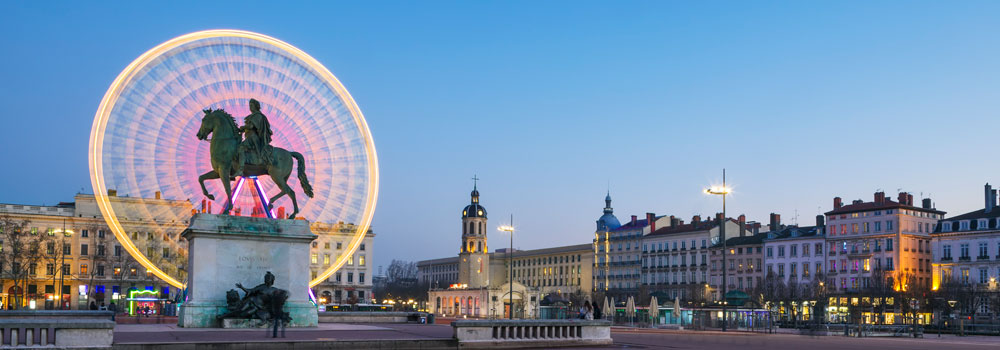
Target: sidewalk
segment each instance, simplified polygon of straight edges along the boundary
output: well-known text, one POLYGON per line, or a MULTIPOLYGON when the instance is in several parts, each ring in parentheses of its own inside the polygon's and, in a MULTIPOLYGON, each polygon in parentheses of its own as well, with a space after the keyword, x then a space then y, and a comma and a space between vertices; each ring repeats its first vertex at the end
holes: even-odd
POLYGON ((224 329, 182 328, 172 324, 117 324, 114 330, 114 344, 121 344, 205 343, 262 342, 318 341, 382 340, 425 339, 451 339, 453 330, 450 326, 406 324, 385 324, 369 325, 321 323, 317 328, 286 328, 286 338, 271 338, 271 329, 224 329))

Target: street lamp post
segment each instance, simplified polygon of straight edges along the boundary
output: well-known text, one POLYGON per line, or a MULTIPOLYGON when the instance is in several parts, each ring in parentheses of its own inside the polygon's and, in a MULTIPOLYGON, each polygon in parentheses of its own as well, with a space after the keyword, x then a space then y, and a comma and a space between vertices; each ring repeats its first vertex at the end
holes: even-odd
POLYGON ((726 197, 730 190, 726 187, 725 174, 725 169, 723 169, 723 182, 721 187, 713 187, 705 190, 706 194, 721 195, 723 199, 723 211, 722 218, 719 223, 720 229, 720 238, 723 247, 722 254, 722 266, 723 276, 722 283, 723 317, 722 331, 727 331, 727 321, 728 319, 726 298, 727 288, 727 268, 726 259, 727 249, 725 228, 726 212, 726 197))
POLYGON ((508 282, 510 287, 509 292, 509 314, 508 312, 509 319, 513 319, 514 308, 513 301, 513 265, 512 256, 514 227, 513 226, 513 217, 511 213, 510 221, 510 225, 503 225, 497 228, 499 231, 508 232, 510 235, 510 247, 508 251, 508 261, 509 269, 508 282))

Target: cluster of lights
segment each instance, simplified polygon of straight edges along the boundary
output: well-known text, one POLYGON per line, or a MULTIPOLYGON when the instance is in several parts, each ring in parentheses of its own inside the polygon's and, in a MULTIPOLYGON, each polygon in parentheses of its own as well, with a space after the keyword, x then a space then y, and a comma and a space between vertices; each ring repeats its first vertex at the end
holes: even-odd
POLYGON ((705 189, 704 193, 708 194, 717 195, 722 195, 729 194, 732 192, 731 188, 723 186, 714 185, 709 188, 705 189))

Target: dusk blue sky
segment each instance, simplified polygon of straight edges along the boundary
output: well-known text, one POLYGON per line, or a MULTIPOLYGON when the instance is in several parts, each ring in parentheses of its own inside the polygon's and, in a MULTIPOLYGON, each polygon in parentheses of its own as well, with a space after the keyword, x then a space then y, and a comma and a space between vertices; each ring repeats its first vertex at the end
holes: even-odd
MULTIPOLYGON (((461 209, 469 202, 473 173, 480 176, 479 188, 493 228, 515 214, 515 246, 526 249, 590 242, 609 183, 616 215, 624 222, 631 214, 710 215, 721 209, 720 198, 703 195, 702 188, 720 181, 723 166, 735 191, 728 206, 730 216, 746 213, 750 220, 767 221, 768 212, 781 213, 785 222, 812 223, 816 214, 831 209, 833 196, 869 200, 878 188, 894 197, 897 189, 932 197, 938 208, 955 215, 982 207, 984 182, 1000 183, 1000 164, 994 160, 1000 102, 1000 2, 834 2, 684 1, 366 2, 362 5, 330 2, 4 2, 0 3, 0 105, 5 134, 0 140, 6 167, 0 174, 0 203, 53 204, 90 189, 86 144, 96 108, 112 80, 133 59, 155 45, 182 34, 205 29, 228 28, 249 30, 279 38, 311 54, 338 76, 363 110, 374 136, 380 162, 381 188, 374 222, 376 267, 396 258, 409 260, 453 256, 458 253, 461 209)), ((507 235, 491 232, 492 249, 507 246, 507 235)))

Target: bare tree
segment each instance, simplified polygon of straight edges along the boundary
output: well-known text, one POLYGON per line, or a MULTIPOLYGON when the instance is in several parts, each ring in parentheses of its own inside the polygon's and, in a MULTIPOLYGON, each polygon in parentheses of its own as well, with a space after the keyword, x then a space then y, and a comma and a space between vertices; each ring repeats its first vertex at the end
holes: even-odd
POLYGON ((956 308, 964 315, 970 316, 974 319, 980 316, 980 311, 985 309, 994 310, 992 307, 997 298, 995 288, 992 292, 988 286, 980 286, 964 281, 953 279, 951 280, 942 282, 939 288, 939 293, 948 300, 957 301, 956 308))
POLYGON ((924 295, 928 292, 925 286, 916 282, 918 280, 913 273, 903 271, 899 271, 894 274, 895 285, 894 289, 897 293, 897 299, 899 306, 903 313, 909 320, 909 324, 916 324, 919 311, 926 308, 924 295))
POLYGON ((378 299, 401 300, 423 300, 427 299, 427 292, 429 285, 426 283, 418 283, 417 274, 417 265, 413 262, 403 261, 393 259, 386 270, 386 274, 375 287, 374 294, 378 299))
POLYGON ((29 228, 30 220, 17 220, 5 214, 0 217, 0 276, 12 281, 14 292, 12 296, 14 301, 8 306, 15 309, 23 307, 27 282, 37 264, 42 258, 41 240, 37 230, 29 228), (4 267, 7 271, 3 273, 4 267))
POLYGON ((139 265, 125 250, 121 245, 115 244, 111 253, 108 259, 111 265, 113 286, 117 286, 120 292, 117 299, 112 301, 118 305, 117 309, 119 312, 124 311, 121 298, 127 297, 126 292, 127 288, 123 288, 128 282, 130 286, 135 286, 135 277, 132 273, 133 270, 137 269, 139 265))
POLYGON ((44 254, 44 260, 46 264, 46 273, 50 275, 53 288, 54 299, 57 305, 53 306, 58 309, 63 309, 65 295, 63 286, 65 281, 65 274, 70 273, 71 269, 66 263, 67 259, 71 254, 72 247, 66 232, 61 232, 57 234, 54 229, 49 229, 46 233, 44 240, 45 247, 44 254))
MULTIPOLYGON (((105 279, 108 273, 107 269, 111 267, 111 262, 109 249, 114 246, 115 241, 111 234, 95 223, 92 223, 84 229, 87 233, 86 242, 88 242, 90 249, 89 255, 91 265, 86 272, 80 270, 80 277, 88 279, 88 299, 97 304, 98 291, 94 287, 99 279, 105 279)), ((84 238, 82 234, 80 238, 84 238)), ((103 303, 103 295, 101 300, 103 303)))
POLYGON ((768 272, 762 282, 757 285, 754 297, 760 305, 765 305, 769 304, 773 307, 786 299, 787 291, 787 287, 783 279, 775 274, 774 272, 768 272))

